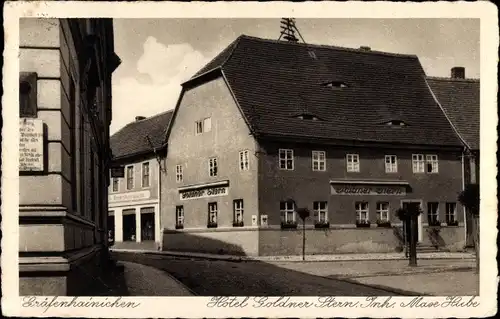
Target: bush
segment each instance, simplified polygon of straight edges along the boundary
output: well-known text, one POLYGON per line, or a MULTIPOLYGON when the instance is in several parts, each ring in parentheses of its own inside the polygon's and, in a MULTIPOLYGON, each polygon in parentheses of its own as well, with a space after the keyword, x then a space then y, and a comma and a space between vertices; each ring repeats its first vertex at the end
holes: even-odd
POLYGON ((469 209, 471 213, 475 215, 479 215, 479 206, 480 200, 479 185, 477 184, 469 184, 465 186, 464 190, 460 193, 458 197, 458 201, 464 206, 469 209))
POLYGON ((422 210, 420 208, 416 210, 411 210, 401 207, 396 210, 396 215, 401 221, 405 221, 408 220, 411 215, 416 214, 417 216, 421 214, 422 212, 422 210))

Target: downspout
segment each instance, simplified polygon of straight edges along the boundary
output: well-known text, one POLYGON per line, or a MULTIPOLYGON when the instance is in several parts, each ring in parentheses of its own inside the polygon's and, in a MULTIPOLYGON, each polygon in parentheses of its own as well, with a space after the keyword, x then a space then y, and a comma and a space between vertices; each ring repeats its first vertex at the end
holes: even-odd
MULTIPOLYGON (((466 152, 466 148, 464 147, 461 158, 462 170, 462 192, 465 188, 465 164, 464 160, 466 152)), ((464 246, 467 246, 467 215, 465 206, 462 205, 463 210, 464 224, 464 246)))

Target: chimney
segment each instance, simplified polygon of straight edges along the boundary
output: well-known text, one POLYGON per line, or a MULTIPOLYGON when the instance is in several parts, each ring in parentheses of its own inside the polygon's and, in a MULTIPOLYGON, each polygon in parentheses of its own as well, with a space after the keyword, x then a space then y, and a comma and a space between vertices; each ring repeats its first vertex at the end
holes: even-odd
POLYGON ((454 79, 465 79, 465 68, 463 67, 453 67, 451 70, 451 78, 454 79))
POLYGON ((136 122, 139 121, 146 119, 146 117, 142 116, 136 116, 135 119, 136 122))
POLYGON ((368 46, 360 46, 359 50, 364 51, 371 51, 371 48, 368 46))

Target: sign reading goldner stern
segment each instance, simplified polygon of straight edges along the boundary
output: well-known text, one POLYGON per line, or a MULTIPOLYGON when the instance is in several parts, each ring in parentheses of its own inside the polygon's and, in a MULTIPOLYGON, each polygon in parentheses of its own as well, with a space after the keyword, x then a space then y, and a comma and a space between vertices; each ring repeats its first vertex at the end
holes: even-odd
POLYGON ((340 186, 334 185, 336 186, 332 186, 332 195, 398 195, 402 196, 406 195, 406 190, 404 186, 374 186, 370 185, 364 186, 338 185, 340 186))
POLYGON ((212 197, 223 196, 228 195, 228 193, 229 187, 225 186, 223 187, 213 187, 202 189, 191 190, 181 191, 180 194, 180 199, 183 200, 212 197))

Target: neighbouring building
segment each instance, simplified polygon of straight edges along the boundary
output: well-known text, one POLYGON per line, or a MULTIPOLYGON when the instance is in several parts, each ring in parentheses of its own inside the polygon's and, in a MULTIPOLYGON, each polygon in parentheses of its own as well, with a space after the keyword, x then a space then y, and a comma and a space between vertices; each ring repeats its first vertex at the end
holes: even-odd
POLYGON ((108 215, 109 235, 114 241, 116 246, 123 242, 146 242, 159 244, 160 232, 159 176, 161 167, 159 159, 165 150, 164 136, 173 111, 169 111, 147 118, 140 116, 111 136, 110 144, 113 156, 113 166, 124 167, 124 178, 111 177, 111 182, 109 186, 109 210, 108 215))
POLYGON ((114 51, 113 24, 111 19, 65 19, 21 18, 20 23, 20 53, 19 57, 20 75, 20 98, 19 229, 19 270, 21 295, 80 295, 92 291, 90 285, 94 284, 107 258, 107 196, 109 159, 109 126, 112 118, 111 109, 111 75, 121 62, 114 51))
POLYGON ((425 74, 416 56, 373 51, 369 48, 351 49, 240 36, 194 76, 184 84, 167 133, 166 173, 162 174, 161 213, 163 232, 163 249, 253 255, 281 255, 300 254, 302 247, 302 223, 297 213, 297 208, 308 208, 311 214, 306 220, 306 254, 365 252, 388 252, 400 250, 403 244, 403 231, 394 211, 401 207, 417 204, 423 211, 418 223, 420 245, 448 250, 463 249, 465 243, 464 218, 457 196, 462 188, 462 143, 428 86, 425 74))
MULTIPOLYGON (((463 158, 463 187, 468 184, 479 184, 479 180, 480 112, 480 83, 479 79, 470 79, 465 77, 465 68, 461 67, 452 67, 450 78, 445 78, 429 77, 427 81, 449 120, 450 120, 461 139, 464 145, 463 158)), ((466 214, 466 220, 467 246, 473 246, 472 229, 472 219, 470 214, 466 214)))

